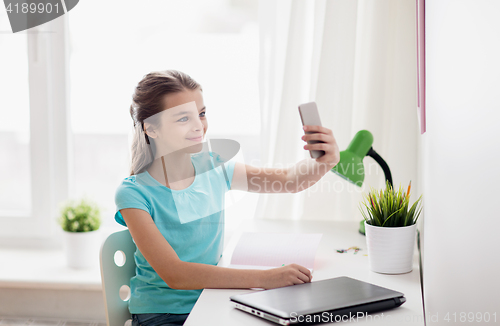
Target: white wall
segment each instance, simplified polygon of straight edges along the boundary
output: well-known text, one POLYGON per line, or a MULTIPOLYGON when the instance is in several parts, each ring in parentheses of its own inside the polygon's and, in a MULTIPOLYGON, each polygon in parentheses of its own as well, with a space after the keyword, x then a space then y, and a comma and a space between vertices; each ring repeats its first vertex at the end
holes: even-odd
POLYGON ((499 232, 500 172, 500 75, 500 1, 490 0, 426 0, 426 59, 427 131, 422 137, 422 160, 425 204, 424 211, 425 224, 423 238, 425 249, 423 260, 423 280, 427 325, 487 325, 500 324, 500 236, 499 232), (490 313, 490 323, 479 322, 476 318, 485 317, 485 313, 490 313), (469 321, 470 313, 475 317, 469 321), (445 318, 448 313, 449 323, 445 318))

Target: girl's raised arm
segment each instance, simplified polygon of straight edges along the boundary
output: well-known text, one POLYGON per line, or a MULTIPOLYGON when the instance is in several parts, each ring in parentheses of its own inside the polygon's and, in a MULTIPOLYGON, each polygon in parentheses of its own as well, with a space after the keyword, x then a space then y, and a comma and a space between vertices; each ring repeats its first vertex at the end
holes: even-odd
POLYGON ((317 182, 340 161, 339 149, 335 139, 331 130, 327 128, 319 126, 304 126, 304 130, 313 133, 302 136, 302 140, 306 142, 312 140, 322 141, 322 143, 308 144, 304 146, 304 150, 320 150, 325 151, 324 155, 316 159, 305 159, 288 168, 272 168, 256 167, 239 163, 235 164, 231 186, 231 190, 243 190, 251 192, 266 193, 295 193, 307 189, 317 182))

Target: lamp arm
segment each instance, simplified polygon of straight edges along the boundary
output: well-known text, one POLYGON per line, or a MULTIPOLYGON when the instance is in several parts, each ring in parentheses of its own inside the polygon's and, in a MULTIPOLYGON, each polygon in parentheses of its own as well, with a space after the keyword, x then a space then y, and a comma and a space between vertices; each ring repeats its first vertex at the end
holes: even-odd
POLYGON ((384 172, 385 178, 393 188, 392 177, 392 176, 389 168, 387 164, 377 152, 373 150, 373 147, 371 147, 366 155, 371 157, 380 165, 384 172))

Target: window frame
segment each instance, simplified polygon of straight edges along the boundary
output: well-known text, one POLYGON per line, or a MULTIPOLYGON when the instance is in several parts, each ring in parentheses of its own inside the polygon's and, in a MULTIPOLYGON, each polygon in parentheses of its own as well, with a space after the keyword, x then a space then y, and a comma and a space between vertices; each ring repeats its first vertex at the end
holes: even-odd
POLYGON ((59 211, 59 203, 68 198, 71 172, 72 147, 69 112, 68 59, 68 19, 66 14, 49 22, 27 30, 29 82, 30 138, 30 169, 31 193, 29 194, 31 202, 31 212, 0 216, 0 246, 19 246, 24 245, 46 247, 61 243, 56 234, 58 226, 56 221, 59 211))

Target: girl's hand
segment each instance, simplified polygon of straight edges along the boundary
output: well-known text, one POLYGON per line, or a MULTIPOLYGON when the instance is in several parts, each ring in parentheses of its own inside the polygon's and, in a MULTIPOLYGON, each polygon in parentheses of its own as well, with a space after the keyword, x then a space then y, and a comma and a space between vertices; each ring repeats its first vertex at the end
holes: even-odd
POLYGON ((306 283, 311 281, 312 277, 310 270, 302 266, 295 264, 291 264, 282 267, 270 269, 264 271, 264 276, 262 280, 262 288, 267 289, 277 288, 287 286, 306 283))
POLYGON ((304 131, 313 133, 309 134, 302 135, 302 140, 306 142, 312 140, 318 140, 324 143, 306 144, 304 147, 305 150, 318 150, 323 151, 326 153, 320 157, 315 159, 317 163, 325 163, 330 164, 334 166, 338 163, 340 159, 340 155, 338 146, 331 130, 327 128, 320 126, 313 126, 307 125, 303 127, 304 131))

